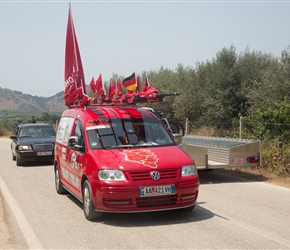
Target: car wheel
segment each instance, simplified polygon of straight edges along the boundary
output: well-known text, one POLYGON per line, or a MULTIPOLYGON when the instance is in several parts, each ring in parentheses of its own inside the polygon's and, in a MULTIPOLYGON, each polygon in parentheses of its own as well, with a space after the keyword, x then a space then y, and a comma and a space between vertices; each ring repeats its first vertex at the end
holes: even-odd
POLYGON ((63 187, 60 177, 59 169, 58 166, 55 166, 55 184, 56 192, 59 194, 63 194, 67 193, 66 189, 63 187))
POLYGON ((96 211, 95 207, 92 200, 92 193, 90 184, 88 180, 86 180, 83 185, 83 206, 84 214, 87 220, 91 221, 94 220, 101 218, 102 214, 102 212, 100 212, 96 211))
POLYGON ((12 155, 12 160, 15 161, 16 161, 16 156, 14 155, 12 150, 11 149, 12 155))
POLYGON ((16 156, 16 165, 18 166, 22 166, 23 164, 23 162, 20 156, 16 156))

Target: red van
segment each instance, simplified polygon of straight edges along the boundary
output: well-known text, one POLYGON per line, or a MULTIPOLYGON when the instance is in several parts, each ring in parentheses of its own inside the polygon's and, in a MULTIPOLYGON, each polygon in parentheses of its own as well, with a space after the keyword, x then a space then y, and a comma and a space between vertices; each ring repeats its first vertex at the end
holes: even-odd
POLYGON ((167 130, 159 119, 149 111, 141 108, 130 106, 87 106, 67 109, 62 115, 58 126, 55 145, 55 158, 54 163, 56 192, 60 194, 68 191, 82 202, 86 219, 93 220, 100 218, 103 212, 143 212, 176 209, 190 210, 194 208, 198 197, 199 179, 194 161, 183 150, 179 148, 171 133, 167 130))

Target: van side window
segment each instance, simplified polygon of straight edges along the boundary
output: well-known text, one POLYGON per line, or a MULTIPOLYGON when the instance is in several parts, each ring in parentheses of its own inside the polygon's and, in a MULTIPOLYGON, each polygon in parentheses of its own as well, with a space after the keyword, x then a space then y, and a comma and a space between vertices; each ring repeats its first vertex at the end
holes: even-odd
POLYGON ((77 136, 79 139, 79 140, 78 144, 83 147, 83 150, 82 151, 86 150, 85 149, 84 139, 83 134, 83 128, 81 122, 78 120, 76 120, 75 125, 74 132, 73 136, 77 136))
POLYGON ((67 145, 68 139, 71 134, 72 127, 74 123, 74 118, 70 117, 62 117, 58 126, 57 132, 56 141, 62 144, 67 145))

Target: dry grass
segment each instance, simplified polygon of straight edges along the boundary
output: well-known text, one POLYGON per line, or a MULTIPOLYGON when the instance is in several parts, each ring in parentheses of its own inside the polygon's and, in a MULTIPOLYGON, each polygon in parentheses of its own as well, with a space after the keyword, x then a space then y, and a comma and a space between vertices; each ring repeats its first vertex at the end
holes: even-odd
POLYGON ((262 181, 273 184, 281 186, 288 188, 290 188, 290 177, 288 176, 279 176, 276 174, 266 169, 264 169, 260 167, 256 167, 252 168, 238 168, 225 170, 228 172, 231 172, 232 174, 237 175, 245 179, 247 179, 257 181, 262 181))

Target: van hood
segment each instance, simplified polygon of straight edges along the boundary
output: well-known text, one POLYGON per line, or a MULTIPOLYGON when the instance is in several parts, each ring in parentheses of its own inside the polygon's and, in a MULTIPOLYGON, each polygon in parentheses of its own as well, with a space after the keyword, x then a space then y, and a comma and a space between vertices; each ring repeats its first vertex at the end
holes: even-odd
POLYGON ((169 146, 167 147, 162 147, 140 148, 129 149, 109 150, 94 150, 94 153, 98 159, 105 168, 110 168, 119 169, 125 171, 139 170, 150 169, 171 168, 175 168, 194 163, 193 160, 184 152, 180 148, 176 146, 169 146))

